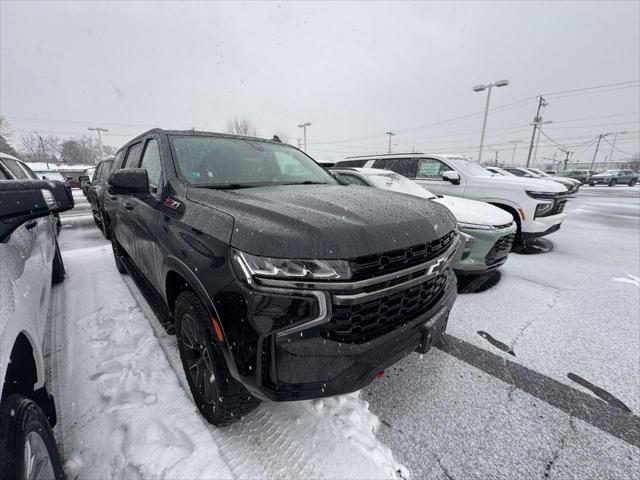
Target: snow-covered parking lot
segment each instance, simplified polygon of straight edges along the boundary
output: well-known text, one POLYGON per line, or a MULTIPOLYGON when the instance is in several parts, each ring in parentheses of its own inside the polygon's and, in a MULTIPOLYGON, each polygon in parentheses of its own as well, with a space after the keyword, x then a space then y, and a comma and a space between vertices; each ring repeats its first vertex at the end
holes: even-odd
POLYGON ((539 255, 511 255, 499 274, 464 286, 454 308, 443 345, 423 355, 413 354, 360 393, 323 400, 276 404, 267 402, 234 426, 218 430, 205 422, 192 403, 173 337, 166 335, 131 278, 116 272, 110 245, 93 224, 87 202, 78 195, 76 208, 64 216, 60 239, 68 280, 53 289, 49 342, 49 371, 60 417, 56 433, 70 479, 131 478, 507 478, 635 478, 640 468, 640 191, 640 187, 585 187, 570 201, 563 229, 549 237, 555 249, 539 255))

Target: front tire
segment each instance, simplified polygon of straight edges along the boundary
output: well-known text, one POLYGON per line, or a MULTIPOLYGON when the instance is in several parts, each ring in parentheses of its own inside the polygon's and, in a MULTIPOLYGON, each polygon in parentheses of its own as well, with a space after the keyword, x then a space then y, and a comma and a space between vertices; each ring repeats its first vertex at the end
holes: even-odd
POLYGON ((180 355, 187 380, 196 405, 207 421, 216 426, 226 426, 237 421, 257 407, 260 402, 254 397, 238 382, 231 376, 207 311, 198 298, 189 290, 182 292, 177 298, 175 311, 176 333, 180 355))
POLYGON ((128 273, 122 261, 124 253, 116 238, 115 233, 110 222, 107 226, 103 224, 104 228, 109 228, 110 234, 111 243, 116 267, 119 273, 124 274, 128 273))
POLYGON ((635 186, 638 180, 636 178, 632 178, 634 179, 631 179, 628 185, 631 187, 635 186))
POLYGON ((596 185, 596 183, 594 182, 589 182, 589 186, 593 186, 592 187, 596 185))
POLYGON ((609 187, 612 187, 616 185, 617 184, 617 180, 615 179, 611 179, 608 184, 609 187))
POLYGON ((44 479, 63 480, 64 474, 54 437, 44 412, 35 402, 23 396, 14 394, 8 397, 0 408, 0 478, 7 479, 25 479, 29 480, 44 479))

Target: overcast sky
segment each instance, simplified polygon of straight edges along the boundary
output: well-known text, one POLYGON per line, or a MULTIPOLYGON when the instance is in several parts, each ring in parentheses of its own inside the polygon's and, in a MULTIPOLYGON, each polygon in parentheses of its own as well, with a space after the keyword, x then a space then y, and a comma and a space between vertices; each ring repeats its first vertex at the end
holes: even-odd
MULTIPOLYGON (((483 111, 487 92, 473 93, 471 86, 507 78, 511 85, 492 92, 491 107, 509 106, 489 113, 486 143, 499 149, 500 160, 511 161, 513 140, 520 140, 515 161, 525 159, 539 94, 634 81, 624 85, 551 96, 543 117, 554 122, 542 130, 559 143, 571 145, 578 159, 594 155, 591 139, 601 133, 621 130, 616 156, 639 151, 640 71, 640 2, 448 2, 396 3, 370 2, 346 3, 186 3, 15 2, 2 0, 0 4, 0 113, 8 119, 14 131, 14 144, 21 133, 35 130, 65 136, 87 133, 88 124, 110 128, 104 142, 117 147, 139 132, 154 126, 223 131, 229 117, 246 117, 255 123, 261 136, 270 136, 277 130, 288 132, 292 144, 303 134, 295 125, 309 120, 309 152, 319 160, 386 151, 388 129, 398 132, 393 141, 395 151, 460 151, 476 159, 482 120, 481 114, 453 122, 436 123, 483 111)), ((554 144, 542 136, 539 157, 560 153, 554 144)))

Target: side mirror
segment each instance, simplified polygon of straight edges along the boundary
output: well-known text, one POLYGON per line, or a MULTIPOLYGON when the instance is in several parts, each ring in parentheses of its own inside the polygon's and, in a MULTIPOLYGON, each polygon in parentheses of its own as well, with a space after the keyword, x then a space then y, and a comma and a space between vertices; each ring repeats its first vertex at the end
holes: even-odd
POLYGON ((8 180, 0 182, 0 241, 4 240, 12 231, 26 221, 46 216, 52 213, 59 213, 73 208, 74 202, 71 192, 62 182, 50 180, 8 180))
POLYGON ((86 175, 82 175, 78 177, 78 179, 81 183, 84 182, 90 182, 90 177, 86 175))
POLYGON ((113 193, 118 194, 145 194, 149 192, 149 188, 147 171, 144 169, 133 168, 129 169, 121 169, 113 171, 108 178, 108 183, 113 193))
POLYGON ((448 181, 454 185, 459 185, 460 183, 460 176, 458 172, 454 171, 445 171, 442 175, 442 179, 448 181))

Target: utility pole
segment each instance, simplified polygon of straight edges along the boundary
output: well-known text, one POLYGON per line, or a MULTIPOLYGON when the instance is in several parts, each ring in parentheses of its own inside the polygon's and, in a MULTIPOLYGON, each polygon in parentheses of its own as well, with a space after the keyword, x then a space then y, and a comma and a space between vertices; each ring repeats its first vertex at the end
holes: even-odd
POLYGON ((590 170, 593 170, 594 165, 601 141, 608 133, 606 134, 601 134, 599 135, 597 145, 594 154, 591 164, 590 170))
POLYGON ((541 112, 542 108, 547 106, 548 102, 540 95, 538 107, 536 115, 532 124, 534 128, 533 129, 529 150, 528 156, 526 164, 526 167, 529 167, 533 151, 534 143, 536 136, 537 129, 539 125, 542 120, 541 116, 541 112))
POLYGON ((499 149, 490 147, 487 148, 495 153, 494 166, 498 166, 498 161, 499 149))
POLYGON ((480 92, 486 90, 488 90, 484 114, 480 145, 478 159, 478 164, 481 164, 482 154, 483 147, 489 106, 490 102, 492 87, 501 87, 509 85, 509 81, 505 79, 505 80, 496 81, 496 82, 485 85, 480 85, 473 87, 473 92, 480 92))
POLYGON ((89 132, 90 131, 96 131, 98 136, 100 150, 101 152, 101 159, 104 159, 104 154, 100 131, 101 132, 105 132, 105 133, 109 131, 108 129, 99 127, 88 127, 89 132))
POLYGON ((566 154, 566 157, 564 161, 564 166, 563 170, 565 170, 567 169, 567 165, 569 161, 570 154, 574 153, 572 152, 571 152, 566 148, 562 147, 564 148, 560 148, 560 151, 566 154))
POLYGON ((48 171, 49 169, 49 165, 44 145, 42 138, 38 132, 33 132, 38 136, 40 145, 42 150, 42 152, 47 168, 48 171))
POLYGON ((609 164, 613 155, 616 142, 618 134, 627 134, 627 131, 621 131, 619 132, 614 132, 614 137, 613 141, 611 145, 610 153, 607 159, 606 168, 607 171, 609 168, 609 164))
POLYGON ((298 125, 299 128, 303 128, 304 146, 304 150, 306 153, 307 149, 307 127, 312 125, 312 123, 310 122, 305 122, 303 123, 298 125))
POLYGON ((388 152, 390 155, 391 151, 391 144, 392 136, 393 136, 397 135, 393 132, 391 131, 387 131, 389 132, 384 133, 389 136, 388 148, 388 152))
POLYGON ((508 142, 514 144, 512 155, 512 158, 511 165, 515 165, 515 155, 518 142, 519 143, 523 142, 523 140, 516 140, 508 142))
POLYGON ((536 141, 534 149, 533 158, 533 164, 536 165, 537 163, 537 153, 540 135, 541 133, 542 125, 552 123, 552 121, 551 120, 547 121, 542 121, 542 117, 538 123, 538 129, 536 141))

